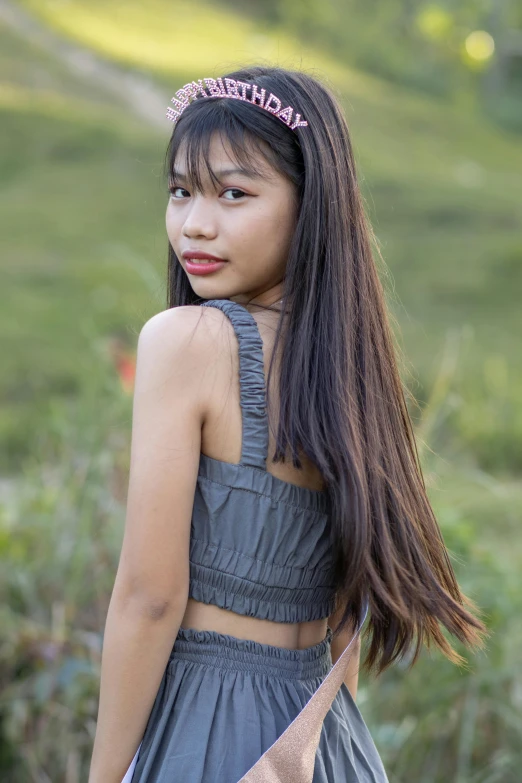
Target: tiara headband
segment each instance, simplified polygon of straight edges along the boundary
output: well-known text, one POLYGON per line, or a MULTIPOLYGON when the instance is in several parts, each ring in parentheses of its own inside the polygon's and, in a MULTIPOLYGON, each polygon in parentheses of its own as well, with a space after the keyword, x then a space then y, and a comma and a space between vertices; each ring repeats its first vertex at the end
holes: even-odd
POLYGON ((307 126, 308 124, 299 113, 294 113, 293 106, 287 106, 283 109, 281 100, 271 92, 265 100, 266 90, 258 87, 258 85, 226 78, 206 78, 190 82, 179 89, 171 100, 175 108, 168 107, 166 117, 176 123, 184 111, 192 101, 204 98, 221 98, 225 97, 245 101, 260 107, 277 117, 293 130, 298 127, 307 126), (203 81, 206 85, 206 93, 203 81), (250 90, 250 96, 246 95, 250 90))

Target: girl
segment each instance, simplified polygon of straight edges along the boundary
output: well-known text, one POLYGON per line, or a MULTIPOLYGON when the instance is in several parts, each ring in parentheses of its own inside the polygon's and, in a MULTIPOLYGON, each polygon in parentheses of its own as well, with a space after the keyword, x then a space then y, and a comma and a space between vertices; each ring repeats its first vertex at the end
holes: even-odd
MULTIPOLYGON (((485 631, 474 606, 460 591, 426 493, 371 247, 373 236, 364 214, 347 125, 337 100, 324 85, 302 72, 254 66, 218 79, 195 80, 177 92, 168 115, 175 123, 166 159, 169 195, 166 223, 169 242, 168 309, 147 321, 139 336, 126 525, 122 550, 105 628, 98 721, 89 783, 120 783, 123 777, 133 783, 238 783, 301 713, 351 639, 355 647, 345 677, 324 719, 312 764, 313 783, 384 783, 388 780, 379 755, 356 704, 359 628, 364 606, 369 607, 367 669, 378 673, 413 651, 414 663, 424 642, 434 644, 455 664, 463 661, 443 635, 443 627, 468 647, 482 645, 485 631)), ((297 770, 280 779, 299 781, 297 770)))

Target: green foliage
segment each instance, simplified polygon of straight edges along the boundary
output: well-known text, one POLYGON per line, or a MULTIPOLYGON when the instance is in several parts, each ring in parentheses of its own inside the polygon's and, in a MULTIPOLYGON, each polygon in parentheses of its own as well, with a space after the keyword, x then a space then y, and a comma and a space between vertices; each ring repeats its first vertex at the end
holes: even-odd
POLYGON ((363 677, 358 700, 394 783, 512 783, 522 763, 520 651, 522 640, 519 574, 522 451, 520 321, 522 186, 518 176, 522 155, 516 137, 499 133, 471 111, 467 80, 476 81, 449 43, 482 19, 479 3, 435 6, 374 2, 369 13, 359 3, 271 2, 269 19, 261 24, 266 4, 258 2, 258 22, 239 14, 176 0, 45 3, 23 0, 48 25, 119 64, 121 93, 80 75, 48 47, 44 50, 4 28, 0 33, 2 140, 0 159, 3 255, 0 327, 3 336, 0 422, 2 507, 0 514, 0 768, 2 780, 24 783, 51 779, 73 783, 85 779, 95 723, 102 633, 120 547, 124 519, 131 408, 118 383, 108 344, 115 338, 132 350, 142 323, 165 306, 165 256, 163 155, 167 140, 138 118, 126 96, 125 81, 146 73, 166 99, 184 81, 248 59, 271 57, 285 64, 314 64, 329 76, 345 103, 363 190, 387 267, 381 271, 406 352, 403 376, 422 406, 412 410, 430 494, 463 590, 483 609, 491 636, 486 651, 470 657, 468 669, 460 670, 427 650, 411 671, 406 660, 375 681, 363 677), (406 83, 440 95, 447 91, 449 78, 462 103, 452 104, 401 88, 406 83), (362 64, 387 78, 386 83, 342 64, 362 64))
MULTIPOLYGON (((502 480, 476 467, 472 454, 455 435, 448 437, 448 422, 465 396, 468 387, 459 361, 469 335, 450 334, 432 386, 417 420, 416 435, 430 498, 462 590, 479 608, 490 635, 484 650, 471 654, 459 643, 450 640, 467 662, 463 668, 456 668, 440 655, 424 650, 415 666, 410 669, 411 660, 405 659, 375 681, 363 674, 358 702, 391 774, 392 783, 407 783, 411 780, 435 783, 451 780, 460 783, 517 782, 522 756, 521 683, 518 662, 522 633, 522 597, 519 584, 520 548, 512 545, 518 535, 522 505, 522 488, 518 480, 502 480)), ((486 360, 484 364, 485 375, 493 369, 486 360)))
POLYGON ((84 393, 73 405, 58 401, 48 407, 45 431, 19 476, 6 486, 7 499, 0 521, 0 579, 2 642, 0 649, 0 747, 6 749, 1 778, 22 782, 36 780, 86 780, 96 718, 102 634, 117 563, 124 515, 124 492, 126 484, 130 401, 119 391, 108 364, 97 379, 95 396, 84 393))
MULTIPOLYGON (((320 45, 340 62, 372 73, 388 81, 450 100, 465 97, 481 106, 484 114, 506 128, 519 132, 522 128, 522 112, 519 97, 522 84, 521 54, 518 42, 522 25, 516 2, 495 3, 491 0, 484 2, 454 0, 414 3, 404 0, 306 0, 257 0, 247 9, 264 21, 290 30, 315 46, 320 45)), ((224 4, 238 8, 237 0, 223 0, 224 4)))
POLYGON ((421 780, 425 783, 442 783, 449 780, 459 783, 515 783, 518 779, 522 755, 521 683, 518 662, 522 633, 522 598, 519 587, 520 552, 510 552, 497 545, 499 535, 512 542, 519 526, 522 495, 519 485, 510 492, 508 486, 490 476, 459 467, 455 476, 455 463, 447 464, 432 456, 428 461, 431 479, 436 475, 439 491, 431 487, 430 494, 461 588, 481 609, 490 635, 486 649, 472 655, 457 642, 454 646, 467 660, 466 666, 459 670, 440 655, 425 651, 411 670, 407 659, 374 681, 362 675, 358 702, 384 759, 392 783, 407 783, 411 780, 421 780), (464 504, 459 496, 465 494, 464 504))
MULTIPOLYGON (((122 537, 130 436, 131 398, 121 392, 109 360, 99 362, 97 375, 74 403, 56 402, 48 408, 44 431, 17 476, 9 482, 0 524, 0 586, 3 639, 0 648, 0 684, 1 700, 0 749, 4 748, 3 774, 20 783, 32 781, 38 773, 52 780, 85 780, 95 724, 102 635, 122 537)), ((514 781, 521 761, 520 678, 518 651, 522 642, 522 599, 517 581, 521 554, 508 548, 519 521, 522 490, 457 462, 426 449, 421 453, 431 497, 463 591, 479 604, 491 634, 487 650, 469 657, 467 670, 450 665, 440 654, 424 653, 411 671, 406 659, 376 680, 362 676, 358 702, 394 783, 420 780, 424 783, 514 781), (496 544, 498 537, 506 539, 505 551, 496 544)), ((439 390, 431 394, 417 428, 420 443, 435 441, 456 382, 443 366, 437 375, 439 390)))

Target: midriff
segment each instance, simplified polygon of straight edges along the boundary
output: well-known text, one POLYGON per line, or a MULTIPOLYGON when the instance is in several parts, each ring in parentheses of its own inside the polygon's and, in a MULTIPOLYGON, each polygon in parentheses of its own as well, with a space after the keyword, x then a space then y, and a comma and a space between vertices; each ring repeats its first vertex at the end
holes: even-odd
POLYGON ((327 631, 327 618, 299 623, 285 623, 270 621, 242 615, 210 604, 204 604, 189 597, 181 624, 181 628, 192 628, 198 630, 211 630, 221 633, 289 649, 303 649, 316 645, 325 638, 327 631))

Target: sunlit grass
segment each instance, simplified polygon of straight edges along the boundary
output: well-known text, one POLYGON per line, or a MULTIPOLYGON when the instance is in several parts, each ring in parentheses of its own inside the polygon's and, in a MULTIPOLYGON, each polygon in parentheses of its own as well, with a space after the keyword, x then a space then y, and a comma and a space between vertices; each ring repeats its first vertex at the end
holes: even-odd
POLYGON ((100 107, 90 105, 83 100, 67 96, 52 89, 39 89, 21 86, 10 83, 0 83, 0 109, 4 111, 17 112, 34 116, 42 115, 65 121, 69 120, 72 115, 76 115, 78 119, 82 119, 91 123, 95 121, 97 115, 100 123, 107 124, 107 112, 100 107))
POLYGON ((267 26, 213 4, 180 0, 153 0, 149 2, 114 0, 110 2, 79 0, 21 0, 22 4, 39 18, 71 39, 108 58, 139 69, 151 69, 173 92, 183 80, 215 75, 247 63, 260 61, 308 70, 329 81, 344 99, 364 166, 379 168, 384 175, 422 179, 429 174, 431 180, 453 186, 458 179, 458 167, 474 161, 487 169, 478 190, 488 188, 488 194, 514 204, 513 194, 519 193, 522 201, 522 184, 513 172, 522 166, 522 152, 516 138, 505 137, 496 129, 476 120, 467 109, 438 103, 431 98, 379 79, 350 68, 324 51, 293 38, 285 30, 267 26), (508 155, 514 165, 508 169, 503 165, 508 155))
MULTIPOLYGON (((164 302, 163 283, 158 283, 157 297, 143 308, 139 308, 139 282, 119 258, 141 257, 163 281, 166 245, 161 167, 170 125, 166 119, 164 140, 128 107, 123 112, 114 93, 107 93, 102 82, 84 82, 50 57, 3 33, 3 63, 17 62, 12 81, 3 81, 0 97, 6 108, 4 164, 8 172, 3 193, 4 240, 11 249, 6 258, 10 294, 3 307, 4 334, 9 335, 5 375, 9 404, 0 420, 0 431, 10 430, 15 454, 27 438, 20 400, 77 388, 83 372, 76 358, 87 330, 124 329, 129 321, 137 325, 164 302), (13 313, 30 313, 14 337, 12 331, 13 313), (34 322, 48 339, 46 345, 36 345, 31 333, 34 322), (15 84, 16 71, 24 74, 23 84, 15 84), (125 249, 115 261, 115 245, 125 249), (83 305, 77 301, 81 280, 83 305)), ((522 370, 518 340, 516 293, 521 267, 518 261, 522 220, 522 183, 515 172, 522 167, 522 152, 512 137, 476 123, 472 115, 340 67, 328 73, 346 106, 363 191, 385 259, 393 276, 389 281, 398 298, 389 297, 401 325, 407 353, 422 385, 431 385, 431 359, 441 351, 447 329, 466 327, 476 335, 464 357, 470 381, 466 407, 460 411, 460 425, 483 456, 489 454, 491 433, 503 431, 511 447, 496 449, 509 464, 521 426, 509 417, 521 396, 522 370), (499 352, 509 358, 510 376, 504 407, 487 416, 481 365, 483 356, 494 358, 499 352)), ((72 0, 60 3, 40 2, 35 10, 58 27, 68 20, 71 36, 79 40, 84 33, 83 13, 106 30, 107 54, 114 62, 121 41, 141 33, 145 45, 158 25, 168 30, 176 4, 157 1, 152 8, 144 4, 91 4, 72 0)), ((193 75, 183 57, 172 57, 170 77, 156 82, 168 105, 167 82, 174 87, 193 75)), ((205 52, 197 26, 179 38, 198 56, 205 52)), ((251 21, 221 17, 242 46, 241 25, 252 26, 251 21)), ((189 26, 202 10, 197 3, 185 17, 189 26)), ((227 40, 214 36, 218 49, 227 40)), ((137 50, 135 65, 144 66, 137 50)))
POLYGON ((318 60, 329 63, 324 54, 305 46, 282 30, 270 30, 242 16, 212 4, 196 3, 185 0, 154 0, 144 3, 137 0, 105 2, 86 2, 82 0, 70 0, 62 2, 23 0, 24 4, 56 29, 96 51, 127 64, 149 68, 168 74, 191 71, 205 75, 211 75, 224 64, 263 59, 293 61, 295 65, 316 66, 318 60))
MULTIPOLYGON (((363 192, 389 271, 389 299, 398 319, 406 353, 405 376, 424 407, 416 424, 429 491, 463 586, 487 612, 494 633, 488 656, 474 658, 469 676, 439 658, 424 657, 419 668, 408 674, 400 666, 376 683, 362 679, 359 702, 389 768, 391 783, 514 783, 521 763, 520 676, 517 656, 522 642, 519 577, 522 555, 518 542, 521 518, 522 366, 519 292, 521 284, 522 152, 518 140, 481 122, 465 107, 451 106, 344 67, 324 53, 302 45, 284 31, 260 27, 240 15, 177 0, 110 2, 22 0, 22 4, 70 41, 91 48, 121 73, 123 83, 144 71, 166 100, 185 80, 218 73, 253 59, 312 69, 331 80, 347 110, 363 192)), ((131 381, 137 333, 147 318, 165 307, 166 236, 164 222, 163 153, 172 126, 165 120, 165 135, 134 114, 100 79, 83 79, 53 51, 30 44, 5 29, 0 32, 0 85, 3 254, 0 323, 3 341, 0 428, 4 456, 1 468, 4 505, 0 512, 0 577, 3 641, 0 647, 0 683, 7 712, 0 730, 0 770, 7 765, 2 740, 19 756, 16 783, 47 779, 76 783, 86 777, 86 761, 93 733, 101 631, 121 540, 127 473, 131 381)))

